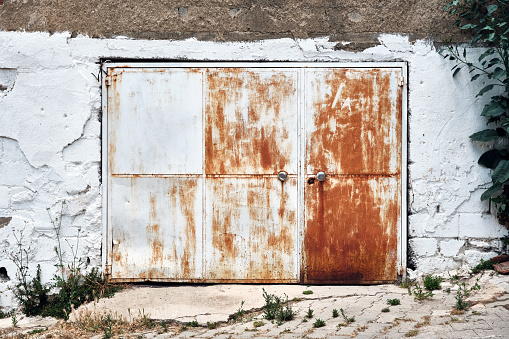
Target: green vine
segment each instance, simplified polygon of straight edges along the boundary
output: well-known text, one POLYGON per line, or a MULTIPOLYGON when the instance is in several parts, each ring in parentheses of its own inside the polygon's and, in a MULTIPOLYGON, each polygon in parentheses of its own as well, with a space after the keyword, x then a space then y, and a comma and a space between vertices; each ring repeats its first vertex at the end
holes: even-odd
POLYGON ((454 24, 461 29, 472 33, 471 45, 485 47, 486 49, 474 63, 467 58, 467 51, 456 46, 446 48, 439 51, 442 55, 450 60, 456 61, 456 65, 452 69, 454 78, 462 68, 466 68, 471 75, 471 81, 482 81, 484 85, 475 98, 491 94, 490 100, 480 114, 487 119, 487 125, 491 127, 475 133, 470 136, 473 141, 482 142, 494 142, 492 148, 481 155, 477 163, 493 170, 491 186, 480 196, 482 201, 490 199, 496 204, 498 211, 497 218, 501 224, 509 228, 509 115, 509 15, 508 0, 454 0, 445 7, 444 11, 458 18, 454 24))

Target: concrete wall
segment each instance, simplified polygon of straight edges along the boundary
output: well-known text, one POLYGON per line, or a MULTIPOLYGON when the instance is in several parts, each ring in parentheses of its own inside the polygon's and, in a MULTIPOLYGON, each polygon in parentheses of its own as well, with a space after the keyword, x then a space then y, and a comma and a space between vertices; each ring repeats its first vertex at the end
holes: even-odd
MULTIPOLYGON (((508 233, 488 211, 488 203, 480 203, 480 196, 490 181, 489 171, 477 165, 478 156, 486 149, 471 142, 467 136, 485 127, 485 120, 478 115, 485 102, 484 98, 474 99, 481 83, 471 83, 467 73, 460 73, 454 80, 449 69, 455 64, 442 58, 428 40, 412 40, 406 35, 377 34, 376 45, 358 52, 349 51, 350 40, 332 41, 329 36, 310 39, 275 39, 252 42, 218 42, 193 39, 177 41, 129 39, 125 37, 96 39, 68 32, 51 34, 0 31, 2 54, 0 61, 0 254, 0 306, 11 306, 11 294, 7 289, 14 281, 16 269, 9 256, 17 251, 17 237, 23 231, 23 245, 28 248, 33 272, 37 263, 41 264, 45 281, 52 278, 57 260, 54 250, 56 239, 47 210, 54 216, 65 199, 62 227, 63 244, 67 260, 71 259, 71 252, 66 240, 76 248, 76 234, 81 229, 78 255, 89 265, 101 265, 102 210, 100 173, 101 165, 101 97, 99 75, 101 58, 214 60, 329 61, 407 61, 409 66, 409 138, 408 143, 409 167, 409 263, 416 273, 430 273, 461 269, 496 254, 501 246, 498 238, 508 233), (1 274, 3 266, 8 275, 1 274)), ((474 58, 481 52, 471 48, 468 53, 474 58)))
POLYGON ((457 29, 450 26, 453 21, 441 11, 446 4, 443 0, 414 1, 400 0, 371 1, 367 0, 209 0, 155 0, 149 1, 115 0, 66 1, 52 0, 0 0, 0 30, 60 32, 66 31, 96 37, 113 37, 117 35, 147 39, 182 39, 194 37, 200 40, 217 41, 239 41, 284 38, 303 38, 327 36, 333 41, 349 40, 355 43, 348 47, 377 44, 377 35, 381 33, 396 33, 409 34, 412 40, 420 38, 448 39, 457 35, 457 29))

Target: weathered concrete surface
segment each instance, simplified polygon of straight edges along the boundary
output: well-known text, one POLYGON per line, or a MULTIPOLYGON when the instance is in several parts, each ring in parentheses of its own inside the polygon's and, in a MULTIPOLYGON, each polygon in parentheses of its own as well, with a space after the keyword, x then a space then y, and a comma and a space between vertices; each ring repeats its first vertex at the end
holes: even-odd
MULTIPOLYGON (((201 286, 135 287, 120 293, 109 299, 104 299, 95 304, 90 304, 77 310, 75 314, 83 313, 85 307, 90 311, 131 319, 142 313, 148 315, 151 319, 172 320, 184 323, 196 320, 200 326, 183 330, 176 325, 164 334, 160 328, 134 333, 123 333, 122 337, 165 338, 173 337, 180 338, 339 338, 349 337, 362 338, 402 338, 409 334, 416 334, 416 338, 507 338, 509 331, 509 277, 486 273, 457 282, 443 281, 442 291, 434 291, 434 297, 419 302, 403 288, 393 285, 365 286, 329 286, 247 285, 225 285, 201 286), (278 325, 264 319, 260 309, 264 304, 262 289, 280 296, 287 294, 290 300, 297 297, 302 299, 292 303, 293 310, 297 312, 295 319, 278 325), (479 283, 480 290, 473 290, 469 299, 471 308, 463 313, 453 312, 458 285, 464 282, 468 290, 479 283), (243 308, 246 312, 242 320, 236 322, 228 321, 230 315, 239 309, 243 300, 243 308), (352 317, 356 320, 348 324, 340 314, 335 319, 332 315, 332 309, 343 310, 348 318, 352 317), (314 328, 313 324, 318 318, 325 321, 325 327, 314 328), (388 306, 387 299, 400 299, 401 305, 388 306), (208 329, 207 322, 218 322, 217 329, 208 329), (313 317, 304 321, 308 309, 314 310, 313 317), (262 321, 264 325, 255 329, 253 321, 262 321), (312 290, 313 294, 307 295, 301 294, 305 290, 312 290), (390 312, 381 312, 386 307, 390 312)), ((26 331, 31 328, 51 325, 51 320, 38 318, 31 319, 21 318, 19 332, 26 331)), ((62 326, 56 324, 43 334, 57 334, 62 326)), ((0 320, 0 329, 10 326, 10 319, 0 320)))
POLYGON ((67 31, 94 37, 111 37, 117 35, 146 39, 184 39, 193 37, 202 40, 230 41, 272 39, 285 37, 296 38, 304 38, 328 35, 333 40, 349 40, 363 43, 376 43, 376 34, 381 33, 400 33, 409 34, 415 38, 435 38, 443 40, 457 34, 457 28, 450 27, 453 21, 442 12, 445 2, 441 0, 417 1, 394 0, 388 1, 347 0, 339 1, 314 0, 310 1, 297 0, 291 1, 272 0, 254 1, 250 0, 174 1, 163 0, 142 2, 129 0, 99 1, 85 1, 31 0, 27 1, 13 0, 5 0, 0 7, 0 30, 60 32, 67 31))

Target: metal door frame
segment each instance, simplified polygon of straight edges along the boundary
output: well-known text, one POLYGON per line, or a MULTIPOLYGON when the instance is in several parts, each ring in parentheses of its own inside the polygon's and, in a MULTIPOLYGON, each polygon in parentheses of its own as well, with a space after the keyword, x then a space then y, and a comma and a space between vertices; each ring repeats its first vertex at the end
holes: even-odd
MULTIPOLYGON (((125 62, 118 61, 101 63, 101 78, 102 110, 102 215, 102 270, 107 278, 111 272, 112 256, 112 228, 109 224, 108 220, 111 213, 111 207, 108 202, 109 196, 109 179, 108 134, 108 80, 109 70, 116 68, 293 68, 300 69, 299 82, 297 86, 298 93, 302 93, 304 81, 304 69, 309 68, 354 68, 358 69, 369 68, 400 68, 403 76, 402 93, 401 148, 401 192, 400 221, 397 234, 398 270, 398 275, 406 279, 408 226, 407 211, 408 153, 408 67, 407 62, 270 62, 258 62, 254 61, 238 62, 152 62, 141 61, 137 62, 131 61, 125 62)), ((305 133, 304 100, 299 99, 297 116, 298 136, 297 152, 298 156, 298 183, 297 187, 298 195, 297 217, 298 243, 298 266, 301 270, 300 274, 302 278, 302 246, 304 239, 304 209, 305 205, 304 190, 306 147, 305 133)), ((171 281, 171 279, 159 279, 163 281, 171 281)))

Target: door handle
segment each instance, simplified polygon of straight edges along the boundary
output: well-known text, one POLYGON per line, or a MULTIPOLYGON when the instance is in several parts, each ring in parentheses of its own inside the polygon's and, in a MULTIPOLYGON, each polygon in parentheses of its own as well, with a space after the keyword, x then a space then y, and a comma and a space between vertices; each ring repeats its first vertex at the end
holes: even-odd
POLYGON ((320 171, 316 174, 316 178, 317 180, 322 182, 325 181, 326 177, 326 176, 325 172, 321 171, 320 171))
POLYGON ((287 172, 283 171, 282 171, 278 173, 278 178, 281 182, 285 182, 287 180, 288 176, 287 172))

